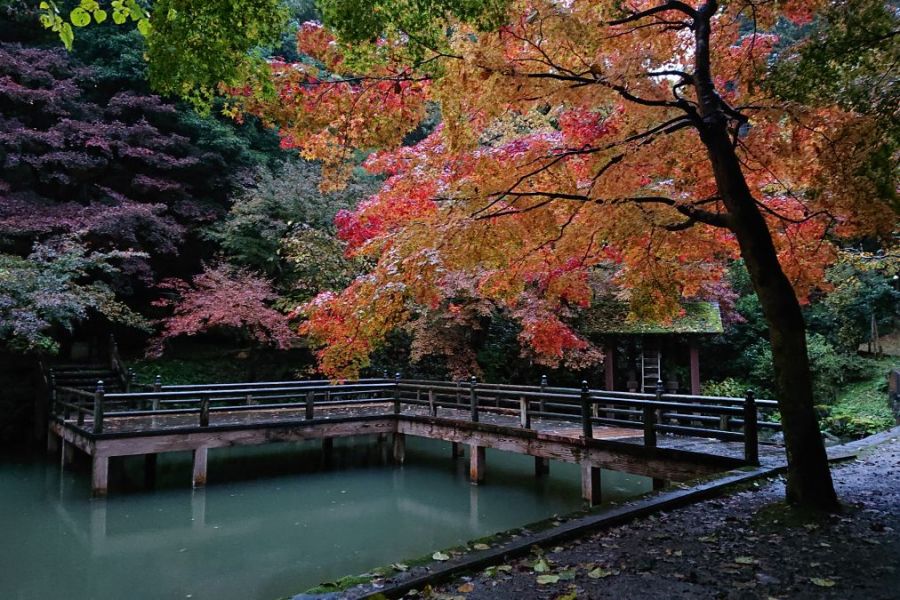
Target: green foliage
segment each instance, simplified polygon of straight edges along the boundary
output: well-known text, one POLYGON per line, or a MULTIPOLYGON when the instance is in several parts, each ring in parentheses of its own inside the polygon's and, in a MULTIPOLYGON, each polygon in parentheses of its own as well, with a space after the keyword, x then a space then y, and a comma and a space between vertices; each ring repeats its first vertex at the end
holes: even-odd
POLYGON ((781 23, 778 30, 784 46, 779 53, 767 83, 778 96, 791 100, 825 104, 836 102, 846 108, 865 113, 878 115, 898 129, 894 112, 900 101, 900 87, 896 76, 889 75, 889 70, 900 58, 900 41, 897 36, 898 20, 898 3, 894 0, 842 0, 834 3, 809 26, 799 28, 787 23, 781 23), (786 44, 789 40, 797 43, 786 44))
POLYGON ((719 381, 708 381, 703 383, 701 391, 702 395, 728 397, 744 397, 747 390, 753 388, 750 384, 732 377, 729 377, 719 381))
POLYGON ((774 64, 772 76, 767 79, 767 84, 778 97, 801 103, 826 106, 834 104, 872 117, 878 121, 882 141, 870 144, 872 149, 861 174, 874 184, 879 196, 890 199, 896 210, 900 209, 895 183, 896 173, 896 152, 900 144, 900 123, 896 116, 896 108, 900 103, 900 79, 896 75, 896 67, 900 59, 900 4, 895 0, 842 0, 834 3, 808 27, 799 29, 783 23, 779 32, 784 40, 800 40, 783 48, 774 64))
POLYGON ((54 337, 54 328, 70 329, 93 314, 99 314, 112 322, 146 328, 146 322, 117 300, 114 292, 102 278, 118 271, 114 264, 118 259, 130 257, 134 253, 112 252, 90 252, 74 240, 66 240, 54 245, 38 245, 27 258, 0 253, 0 344, 11 350, 21 352, 57 352, 58 344, 54 337))
POLYGON ((339 191, 326 193, 320 190, 321 170, 316 164, 292 159, 276 170, 258 169, 256 183, 236 198, 227 218, 208 232, 208 237, 218 243, 228 256, 238 263, 250 267, 276 279, 279 286, 289 297, 283 304, 288 305, 310 298, 320 291, 340 288, 348 284, 360 269, 356 261, 345 258, 343 245, 334 235, 333 220, 338 211, 351 208, 361 199, 375 191, 376 180, 361 176, 354 178, 347 187, 339 191))
POLYGON ((152 384, 158 374, 165 385, 196 384, 216 382, 283 381, 309 376, 308 367, 312 362, 312 356, 304 350, 280 351, 249 347, 237 349, 230 345, 223 345, 220 340, 200 340, 193 337, 174 342, 165 356, 161 357, 129 360, 129 366, 134 369, 137 383, 152 384))
POLYGON ((207 112, 220 85, 228 87, 241 86, 253 81, 258 92, 270 91, 262 53, 263 49, 277 45, 287 22, 288 14, 279 0, 240 0, 197 2, 186 0, 159 0, 154 3, 150 29, 146 34, 149 77, 154 89, 166 94, 177 95, 189 101, 202 112, 207 112))
POLYGON ((344 254, 344 244, 331 234, 324 231, 306 226, 294 227, 282 240, 278 253, 286 265, 286 273, 282 280, 284 296, 276 305, 291 309, 325 290, 340 290, 347 286, 361 271, 361 261, 347 258, 344 254))
POLYGON ((890 406, 887 393, 887 381, 885 375, 889 368, 897 365, 888 360, 881 361, 869 361, 869 370, 870 376, 866 379, 848 386, 840 392, 834 405, 826 407, 826 414, 823 420, 823 425, 829 432, 842 437, 862 437, 890 428, 895 422, 890 406))
POLYGON ((896 274, 899 260, 881 259, 877 256, 860 256, 848 254, 827 272, 827 281, 835 286, 821 301, 812 305, 807 312, 807 319, 810 329, 826 336, 833 345, 845 352, 855 352, 860 345, 869 339, 871 318, 875 316, 880 332, 887 332, 900 317, 900 292, 896 289, 892 276, 896 274))
POLYGON ((208 113, 220 84, 232 88, 252 81, 262 89, 268 89, 262 51, 279 43, 288 20, 288 12, 279 0, 223 0, 204 2, 188 0, 156 0, 149 11, 137 0, 110 0, 111 19, 107 22, 107 11, 101 8, 96 0, 82 0, 67 16, 53 0, 40 2, 40 22, 44 27, 57 33, 67 49, 72 49, 75 38, 74 28, 111 22, 116 25, 131 24, 146 41, 146 53, 149 65, 148 74, 154 89, 164 94, 175 95, 189 101, 202 113, 208 113))
MULTIPOLYGON (((456 19, 468 22, 485 31, 495 30, 502 23, 506 15, 507 0, 318 0, 317 5, 323 22, 337 34, 341 42, 347 44, 347 66, 352 67, 358 64, 376 64, 384 59, 384 48, 375 43, 379 39, 404 39, 403 49, 410 63, 419 63, 425 70, 436 68, 439 63, 433 62, 425 64, 425 59, 434 52, 449 52, 449 47, 447 42, 452 20, 456 19)), ((391 51, 395 52, 400 49, 392 47, 391 51)))
MULTIPOLYGON (((860 380, 868 375, 870 366, 864 359, 853 354, 839 354, 825 337, 816 333, 811 333, 806 336, 810 366, 813 377, 813 391, 816 404, 830 404, 834 402, 841 387, 851 382, 860 380)), ((760 395, 771 394, 774 386, 771 367, 772 363, 771 349, 768 340, 761 340, 744 351, 750 363, 749 377, 751 382, 760 395)))

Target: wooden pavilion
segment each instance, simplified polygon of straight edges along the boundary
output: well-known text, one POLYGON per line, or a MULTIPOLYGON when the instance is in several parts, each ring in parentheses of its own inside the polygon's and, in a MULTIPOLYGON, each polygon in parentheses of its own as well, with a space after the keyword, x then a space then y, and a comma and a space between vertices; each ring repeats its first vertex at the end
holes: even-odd
POLYGON ((616 301, 602 301, 594 304, 584 317, 579 330, 602 346, 606 355, 604 364, 605 378, 605 389, 636 391, 648 393, 655 391, 657 381, 662 379, 668 392, 674 392, 680 389, 699 396, 701 386, 699 353, 699 341, 704 337, 723 333, 723 327, 719 303, 702 301, 682 303, 683 313, 667 323, 634 320, 629 318, 626 303, 616 301), (689 372, 689 386, 679 383, 677 373, 689 372))

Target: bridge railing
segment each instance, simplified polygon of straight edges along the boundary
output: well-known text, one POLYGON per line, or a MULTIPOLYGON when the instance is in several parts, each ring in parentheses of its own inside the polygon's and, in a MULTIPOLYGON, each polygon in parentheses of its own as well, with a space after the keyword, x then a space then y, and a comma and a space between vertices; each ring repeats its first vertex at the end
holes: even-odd
POLYGON ((745 443, 745 459, 752 463, 758 460, 758 432, 759 428, 778 429, 780 424, 759 419, 759 411, 775 408, 774 400, 757 400, 750 390, 744 398, 664 394, 661 384, 654 394, 590 390, 586 383, 580 388, 548 386, 545 380, 538 386, 479 383, 475 379, 463 382, 376 378, 338 384, 322 380, 169 386, 155 385, 152 391, 106 394, 100 381, 94 393, 73 388, 57 387, 52 409, 55 417, 102 434, 106 418, 197 414, 197 426, 209 426, 210 413, 292 409, 304 407, 304 419, 315 419, 315 408, 359 407, 363 405, 392 407, 388 412, 401 413, 403 405, 422 406, 433 416, 446 408, 466 411, 471 422, 479 422, 483 413, 518 416, 520 427, 531 428, 534 417, 579 423, 584 438, 592 438, 594 426, 609 426, 642 430, 644 445, 656 446, 658 432, 745 443))
POLYGON ((760 428, 779 429, 780 423, 759 419, 759 409, 774 409, 778 405, 773 400, 757 400, 751 390, 744 398, 699 396, 664 393, 660 384, 655 394, 618 392, 588 389, 586 382, 581 389, 541 386, 482 384, 474 380, 453 382, 418 380, 401 380, 398 385, 401 403, 429 406, 430 413, 435 417, 443 407, 469 411, 471 421, 479 421, 481 413, 518 414, 521 427, 529 428, 534 417, 580 422, 584 438, 592 438, 594 425, 642 429, 645 446, 656 446, 658 432, 740 442, 745 444, 745 458, 750 462, 758 462, 758 432, 760 428))
POLYGON ((373 380, 372 382, 336 385, 304 382, 295 382, 258 387, 243 386, 235 387, 199 386, 195 389, 121 393, 105 393, 101 381, 94 393, 72 388, 58 387, 52 411, 57 418, 88 428, 95 433, 103 433, 105 421, 110 418, 127 417, 181 415, 198 414, 197 425, 203 427, 208 426, 211 413, 305 408, 305 419, 314 419, 316 408, 334 408, 364 405, 381 405, 395 401, 396 383, 373 380))

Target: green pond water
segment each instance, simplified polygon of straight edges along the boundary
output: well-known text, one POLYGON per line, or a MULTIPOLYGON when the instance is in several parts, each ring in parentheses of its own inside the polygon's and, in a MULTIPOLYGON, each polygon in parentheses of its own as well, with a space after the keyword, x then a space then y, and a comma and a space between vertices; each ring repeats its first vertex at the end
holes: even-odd
MULTIPOLYGON (((316 584, 424 554, 581 508, 578 466, 553 462, 549 477, 535 478, 532 458, 487 450, 487 480, 481 487, 469 484, 466 459, 451 460, 449 444, 407 437, 406 465, 396 466, 389 461, 390 445, 370 437, 336 441, 329 460, 314 443, 210 451, 209 484, 205 490, 190 490, 190 455, 176 453, 159 456, 155 487, 146 488, 141 457, 111 462, 111 496, 105 500, 90 500, 88 470, 83 463, 61 473, 56 459, 0 458, 0 600, 126 600, 158 599, 273 600, 294 595, 316 584)), ((603 471, 603 496, 609 501, 649 492, 651 484, 646 478, 603 471)))

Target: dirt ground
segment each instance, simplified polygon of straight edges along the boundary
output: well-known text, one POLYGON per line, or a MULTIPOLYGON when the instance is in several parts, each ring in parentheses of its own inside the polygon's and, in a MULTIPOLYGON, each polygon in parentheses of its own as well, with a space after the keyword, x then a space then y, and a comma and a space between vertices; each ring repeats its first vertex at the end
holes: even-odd
POLYGON ((845 510, 840 514, 824 516, 802 515, 783 506, 784 485, 781 479, 760 482, 754 487, 670 513, 647 518, 555 548, 535 551, 532 555, 407 597, 486 599, 618 599, 641 598, 680 599, 779 599, 862 598, 869 600, 900 599, 900 437, 896 437, 862 453, 858 460, 834 466, 833 477, 845 510))

